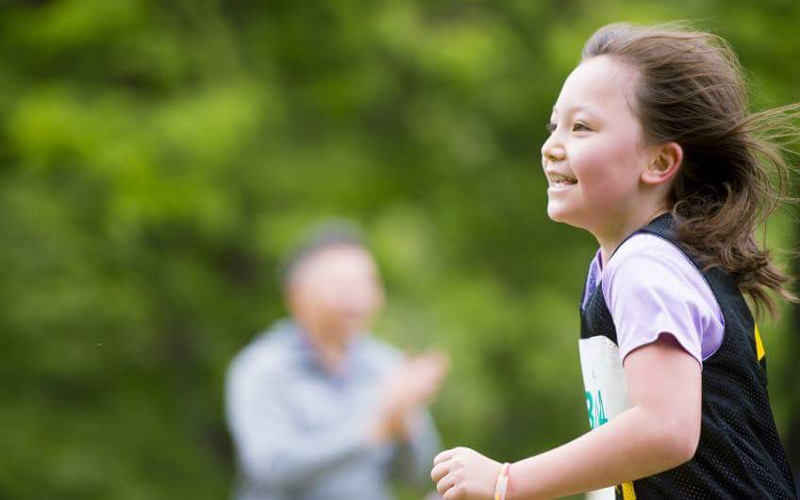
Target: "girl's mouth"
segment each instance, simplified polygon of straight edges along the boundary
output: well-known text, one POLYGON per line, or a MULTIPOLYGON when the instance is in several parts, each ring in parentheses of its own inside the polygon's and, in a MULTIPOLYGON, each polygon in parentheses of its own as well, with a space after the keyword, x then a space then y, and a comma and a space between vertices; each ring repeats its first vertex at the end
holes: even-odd
POLYGON ((567 188, 573 185, 577 184, 577 179, 566 175, 550 172, 552 173, 548 173, 548 178, 550 182, 550 187, 553 188, 560 189, 567 188))

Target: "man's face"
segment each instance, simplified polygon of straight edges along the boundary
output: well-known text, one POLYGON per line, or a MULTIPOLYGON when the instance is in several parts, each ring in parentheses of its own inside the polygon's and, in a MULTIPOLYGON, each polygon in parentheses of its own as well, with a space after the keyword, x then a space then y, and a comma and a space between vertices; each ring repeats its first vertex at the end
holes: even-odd
POLYGON ((383 304, 384 296, 376 265, 371 255, 361 248, 347 245, 339 245, 321 250, 307 258, 295 271, 287 290, 292 311, 300 322, 312 330, 316 339, 334 344, 342 344, 347 342, 353 334, 365 328, 373 315, 383 304))

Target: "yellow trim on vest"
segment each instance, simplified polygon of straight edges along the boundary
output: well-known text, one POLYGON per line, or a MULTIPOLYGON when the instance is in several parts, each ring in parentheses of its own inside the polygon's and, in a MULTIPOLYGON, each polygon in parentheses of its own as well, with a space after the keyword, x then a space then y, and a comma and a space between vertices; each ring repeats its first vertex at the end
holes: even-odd
POLYGON ((622 494, 624 500, 636 500, 636 496, 634 488, 632 482, 626 482, 622 484, 622 494))
POLYGON ((757 360, 759 361, 765 356, 765 352, 759 331, 758 327, 756 324, 754 332, 757 354, 757 360))

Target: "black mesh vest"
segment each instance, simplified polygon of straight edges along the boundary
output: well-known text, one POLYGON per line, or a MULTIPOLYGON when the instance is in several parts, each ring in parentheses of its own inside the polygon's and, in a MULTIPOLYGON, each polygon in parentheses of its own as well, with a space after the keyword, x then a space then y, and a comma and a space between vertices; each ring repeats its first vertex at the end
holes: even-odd
MULTIPOLYGON (((720 307, 725 321, 724 337, 718 350, 702 364, 702 417, 700 441, 695 455, 690 461, 670 470, 633 482, 634 497, 617 486, 617 498, 660 499, 796 499, 796 494, 790 469, 774 423, 767 392, 766 361, 756 333, 755 322, 741 293, 729 274, 715 267, 703 273, 720 307)), ((601 335, 617 343, 615 327, 598 283, 581 314, 581 339, 601 335)), ((677 245, 671 230, 674 224, 672 216, 666 213, 635 233, 651 233, 677 245)), ((684 252, 699 270, 697 263, 688 253, 684 252)))

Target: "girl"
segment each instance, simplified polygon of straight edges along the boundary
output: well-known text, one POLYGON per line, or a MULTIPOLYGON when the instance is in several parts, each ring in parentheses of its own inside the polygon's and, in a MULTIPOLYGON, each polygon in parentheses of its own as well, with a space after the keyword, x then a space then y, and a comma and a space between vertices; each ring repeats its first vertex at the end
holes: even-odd
POLYGON ((529 499, 550 498, 614 486, 598 495, 622 498, 797 498, 790 471, 776 430, 767 395, 764 350, 743 293, 749 295, 758 311, 775 309, 767 290, 796 301, 784 287, 787 280, 770 262, 769 253, 757 245, 753 232, 777 206, 789 175, 774 138, 787 133, 789 119, 798 114, 798 105, 751 116, 747 113, 746 92, 734 54, 720 38, 674 25, 648 28, 616 23, 599 29, 586 44, 580 63, 565 81, 548 126, 551 134, 542 148, 543 167, 548 180, 548 215, 554 220, 585 229, 596 237, 600 248, 591 266, 581 305, 580 356, 592 431, 565 445, 508 466, 464 447, 445 451, 436 458, 431 475, 444 499, 529 499), (768 166, 778 171, 778 190, 772 188, 768 166))

